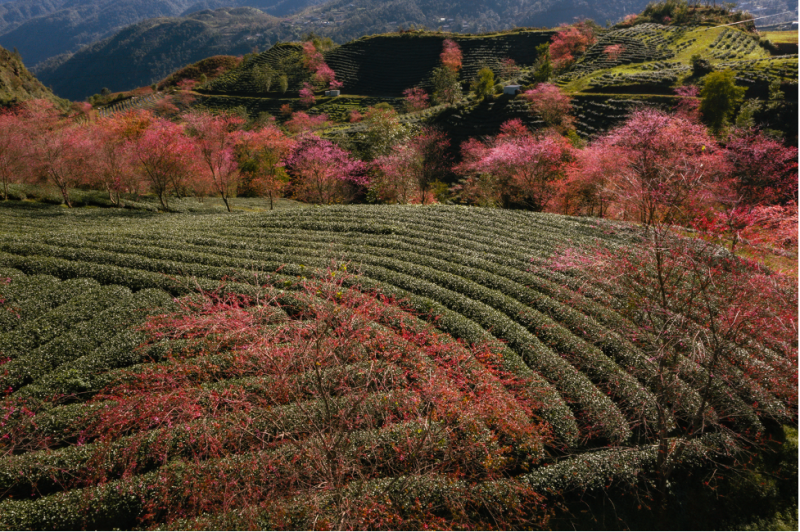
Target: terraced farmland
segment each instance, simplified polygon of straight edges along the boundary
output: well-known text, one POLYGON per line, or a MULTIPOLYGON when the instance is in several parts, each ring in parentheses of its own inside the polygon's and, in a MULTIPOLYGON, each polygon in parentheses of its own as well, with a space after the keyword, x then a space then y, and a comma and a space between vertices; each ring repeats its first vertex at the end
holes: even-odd
MULTIPOLYGON (((169 525, 177 528, 333 526, 342 500, 372 501, 413 525, 415 514, 451 520, 461 512, 472 520, 515 505, 532 491, 542 494, 637 484, 653 469, 659 451, 643 429, 657 417, 658 406, 652 385, 655 367, 646 354, 647 340, 618 311, 625 303, 549 268, 550 256, 561 246, 602 242, 610 246, 630 241, 633 233, 624 224, 543 214, 448 207, 351 206, 278 211, 267 214, 203 215, 74 211, 9 202, 0 206, 1 321, 4 456, 0 461, 0 527, 13 529, 98 528, 169 525), (331 490, 306 451, 327 437, 308 428, 331 412, 313 392, 328 381, 334 403, 349 413, 338 460, 359 472, 331 490), (342 337, 338 358, 301 368, 298 337, 282 337, 290 331, 301 334, 310 309, 321 303, 361 323, 342 337), (197 299, 172 299, 219 288, 224 278, 224 292, 250 295, 221 314, 203 307, 209 323, 189 323, 182 312, 197 299), (222 328, 222 316, 257 325, 258 338, 222 328), (475 464, 447 454, 459 445, 483 452, 475 464), (453 392, 434 412, 422 406, 443 389, 453 392), (179 321, 148 319, 153 328, 141 329, 148 316, 167 312, 179 321), (388 296, 403 298, 405 311, 386 302, 388 296), (248 498, 229 490, 245 483, 248 498), (306 279, 316 279, 311 290, 302 290, 306 279), (420 318, 435 324, 437 332, 430 332, 420 318), (274 353, 290 353, 279 365, 274 353)), ((755 399, 770 406, 776 420, 796 417, 779 399, 751 384, 717 390, 747 414, 741 422, 756 430, 762 423, 749 406, 755 399)), ((698 380, 678 383, 689 409, 697 399, 698 380)), ((703 446, 688 446, 685 458, 699 461, 703 446)))

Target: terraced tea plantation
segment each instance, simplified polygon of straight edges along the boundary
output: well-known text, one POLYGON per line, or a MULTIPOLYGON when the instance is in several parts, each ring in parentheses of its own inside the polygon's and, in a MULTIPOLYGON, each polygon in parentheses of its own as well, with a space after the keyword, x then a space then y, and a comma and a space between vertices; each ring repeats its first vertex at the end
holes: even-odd
MULTIPOLYGON (((219 528, 443 527, 542 524, 559 496, 577 491, 646 484, 659 453, 644 427, 656 423, 659 407, 651 384, 657 367, 647 355, 650 338, 621 316, 625 303, 548 266, 559 247, 629 242, 634 232, 622 224, 545 214, 449 207, 348 206, 227 215, 162 214, 91 209, 73 210, 8 201, 0 206, 0 387, 5 395, 0 406, 0 527, 8 529, 219 528)), ((766 404, 778 420, 795 416, 782 401, 751 382, 714 390, 747 414, 740 422, 757 431, 762 422, 749 405, 766 404)), ((704 376, 699 368, 695 379, 677 383, 686 409, 695 406, 704 376)), ((688 446, 684 455, 688 469, 703 467, 702 445, 688 446)))

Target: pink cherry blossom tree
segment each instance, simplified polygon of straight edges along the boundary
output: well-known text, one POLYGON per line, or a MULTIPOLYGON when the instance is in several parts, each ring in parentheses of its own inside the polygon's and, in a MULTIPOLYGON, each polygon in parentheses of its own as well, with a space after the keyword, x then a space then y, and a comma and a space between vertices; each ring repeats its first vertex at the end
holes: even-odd
POLYGON ((135 170, 136 158, 133 149, 135 139, 153 118, 151 113, 140 111, 133 111, 99 118, 91 127, 91 164, 87 166, 86 178, 89 185, 96 189, 105 190, 112 204, 118 207, 122 206, 121 193, 139 191, 138 183, 142 179, 135 170))
POLYGON ((8 188, 10 184, 20 182, 24 174, 27 163, 23 119, 18 111, 14 109, 0 111, 0 182, 2 182, 4 200, 8 199, 9 192, 8 188))
POLYGON ((556 183, 563 178, 568 163, 572 157, 572 149, 568 142, 562 137, 551 132, 534 135, 527 130, 518 118, 504 124, 501 129, 501 134, 487 142, 473 141, 462 146, 463 163, 455 169, 460 173, 475 176, 488 174, 494 177, 494 184, 501 196, 502 203, 507 206, 514 201, 530 209, 539 211, 544 210, 555 196, 557 191, 556 183))
POLYGON ((428 127, 408 141, 395 146, 390 153, 375 160, 377 175, 373 183, 373 191, 381 201, 392 203, 429 203, 436 200, 430 192, 434 183, 444 179, 450 171, 450 157, 448 153, 450 142, 445 133, 428 127))
POLYGON ((237 148, 237 154, 248 191, 269 198, 271 211, 274 207, 274 198, 279 196, 288 184, 289 179, 284 167, 284 161, 292 151, 295 141, 286 135, 274 125, 269 125, 259 130, 247 132, 241 138, 237 148))
POLYGON ((302 201, 325 204, 344 203, 351 201, 368 182, 365 164, 351 157, 350 154, 333 143, 311 134, 305 136, 298 141, 286 162, 287 169, 294 179, 292 186, 295 196, 302 201))
POLYGON ((343 84, 335 79, 336 74, 332 68, 325 62, 322 54, 310 40, 302 44, 303 53, 303 63, 309 70, 312 74, 312 80, 318 85, 325 86, 335 90, 341 89, 343 84))
POLYGON ((614 198, 609 189, 609 183, 627 170, 627 153, 619 147, 592 144, 581 150, 574 150, 575 161, 567 168, 566 177, 560 184, 557 198, 554 203, 558 210, 564 214, 593 216, 604 217, 615 214, 614 198))
POLYGON ((458 44, 454 41, 450 39, 445 39, 443 42, 443 50, 439 57, 443 66, 454 72, 460 71, 462 67, 462 53, 458 44))
POLYGON ((138 161, 138 170, 140 174, 148 183, 159 199, 163 209, 169 210, 169 194, 178 193, 185 189, 193 172, 199 156, 193 142, 185 135, 183 126, 157 117, 149 125, 135 142, 134 151, 138 161))
POLYGON ((293 113, 290 119, 283 124, 291 134, 297 134, 316 131, 330 126, 330 122, 327 115, 323 113, 316 115, 310 115, 302 111, 298 111, 293 113))
POLYGON ((692 208, 707 206, 712 195, 713 185, 727 173, 727 165, 722 151, 704 127, 683 118, 652 109, 643 109, 633 113, 626 123, 609 133, 597 146, 600 150, 604 146, 622 150, 626 159, 626 168, 607 183, 614 200, 623 210, 622 218, 633 218, 646 225, 652 225, 660 221, 670 221, 674 223, 693 216, 692 208))
POLYGON ((221 197, 228 211, 231 212, 231 198, 236 195, 240 182, 241 175, 236 153, 236 146, 240 140, 242 127, 245 121, 240 117, 229 115, 213 115, 209 113, 189 113, 185 118, 188 133, 202 162, 200 177, 205 179, 211 191, 221 197))
POLYGON ((618 44, 614 44, 605 47, 603 51, 609 61, 617 61, 621 55, 625 50, 625 46, 618 44))
POLYGON ((726 145, 726 156, 732 168, 737 193, 741 195, 745 204, 753 206, 758 205, 785 204, 797 200, 798 188, 798 152, 796 147, 788 147, 757 130, 737 130, 729 139, 726 145))
POLYGON ((700 123, 700 110, 699 112, 700 102, 699 95, 700 91, 699 87, 692 85, 686 85, 675 88, 675 93, 679 98, 678 102, 675 109, 676 114, 681 117, 696 123, 700 123))
POLYGON ((304 107, 308 108, 314 105, 316 101, 312 84, 306 82, 303 87, 299 92, 300 102, 304 107))
POLYGON ((526 91, 522 96, 529 101, 531 106, 531 110, 542 118, 548 127, 552 127, 563 133, 570 129, 573 125, 574 119, 570 114, 572 110, 571 102, 571 98, 563 92, 559 87, 554 84, 548 83, 540 83, 533 89, 526 91))
POLYGON ((57 109, 49 102, 37 100, 26 102, 23 110, 25 139, 29 156, 28 174, 32 180, 48 183, 58 188, 66 205, 72 207, 69 190, 81 184, 85 177, 91 145, 88 126, 63 119, 57 109))
POLYGON ((562 69, 571 65, 579 55, 584 53, 588 47, 596 42, 596 38, 592 27, 583 22, 569 26, 564 25, 552 38, 549 50, 554 66, 558 69, 562 69))
POLYGON ((402 91, 405 98, 404 107, 406 112, 415 112, 423 110, 429 107, 430 103, 429 104, 430 97, 423 89, 416 87, 402 91))

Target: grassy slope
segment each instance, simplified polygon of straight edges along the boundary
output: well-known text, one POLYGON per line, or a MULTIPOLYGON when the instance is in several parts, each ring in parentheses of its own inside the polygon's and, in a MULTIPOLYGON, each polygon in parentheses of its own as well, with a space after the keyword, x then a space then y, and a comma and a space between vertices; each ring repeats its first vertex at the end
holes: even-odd
POLYGON ((5 49, 0 46, 0 107, 32 99, 46 99, 63 105, 63 101, 58 98, 27 70, 21 59, 15 54, 5 49))

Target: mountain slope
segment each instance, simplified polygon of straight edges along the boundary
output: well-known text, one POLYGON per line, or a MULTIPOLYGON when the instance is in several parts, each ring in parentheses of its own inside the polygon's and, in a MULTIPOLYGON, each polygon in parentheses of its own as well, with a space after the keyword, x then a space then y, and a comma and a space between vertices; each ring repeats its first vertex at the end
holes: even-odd
POLYGON ((110 36, 125 27, 150 18, 179 16, 222 7, 254 7, 274 16, 283 16, 320 3, 325 0, 96 0, 14 0, 0 5, 0 44, 10 49, 16 47, 26 62, 33 66, 54 56, 72 52, 110 36))
POLYGON ((600 23, 619 20, 626 14, 640 12, 647 4, 648 0, 621 0, 617 2, 591 2, 587 0, 541 0, 534 2, 527 0, 384 0, 376 2, 371 0, 335 0, 294 16, 292 20, 313 25, 314 19, 338 21, 333 27, 324 27, 316 31, 334 36, 339 43, 368 34, 394 30, 399 26, 415 25, 452 31, 484 32, 519 27, 551 27, 563 23, 568 23, 580 18, 591 18, 600 23))
MULTIPOLYGON (((308 8, 278 23, 254 29, 246 43, 223 38, 202 52, 207 56, 218 54, 232 55, 248 52, 255 46, 263 49, 278 41, 299 40, 310 31, 343 43, 362 36, 396 30, 400 26, 416 25, 456 32, 490 31, 527 26, 552 26, 586 16, 601 22, 618 19, 629 13, 641 11, 647 0, 622 0, 613 3, 578 0, 543 0, 533 3, 528 0, 472 0, 461 2, 449 0, 338 0, 322 3, 318 0, 291 2, 287 0, 173 0, 164 2, 158 15, 173 16, 183 12, 189 15, 172 21, 160 20, 159 41, 170 39, 176 42, 185 25, 185 19, 195 17, 197 9, 232 4, 253 6, 269 14, 284 16, 294 9, 308 8)), ((0 37, 0 45, 17 46, 36 74, 53 86, 56 92, 70 98, 81 98, 106 86, 121 90, 134 88, 137 84, 150 83, 185 64, 203 58, 199 54, 191 57, 165 49, 159 49, 158 55, 143 62, 141 58, 152 54, 156 46, 144 39, 130 39, 131 35, 148 33, 155 23, 149 20, 129 27, 108 41, 83 49, 73 58, 66 56, 36 65, 47 58, 75 50, 79 45, 110 34, 111 30, 101 24, 109 15, 120 24, 141 14, 146 5, 143 0, 127 0, 119 5, 103 0, 105 7, 86 11, 88 15, 79 17, 68 10, 37 18, 0 37), (109 52, 126 46, 133 60, 127 60, 120 54, 113 59, 118 72, 137 70, 137 76, 97 81, 91 65, 109 63, 109 52), (45 39, 40 36, 51 34, 56 37, 45 39)), ((218 31, 235 33, 217 26, 218 31)))
POLYGON ((0 47, 0 107, 32 99, 46 99, 60 103, 50 90, 44 86, 41 82, 26 69, 19 55, 0 47))
POLYGON ((198 12, 187 17, 150 19, 128 27, 112 37, 85 48, 61 64, 44 68, 36 72, 43 82, 53 87, 57 94, 70 99, 83 99, 105 87, 117 91, 148 85, 165 77, 181 67, 213 55, 229 54, 236 55, 247 53, 254 47, 266 48, 271 44, 264 33, 279 28, 279 20, 253 8, 226 8, 220 10, 198 12))

